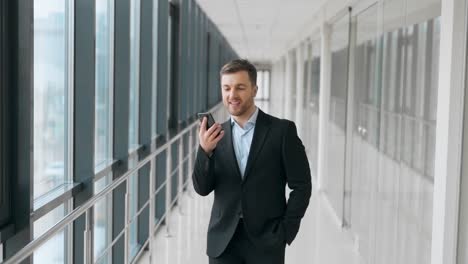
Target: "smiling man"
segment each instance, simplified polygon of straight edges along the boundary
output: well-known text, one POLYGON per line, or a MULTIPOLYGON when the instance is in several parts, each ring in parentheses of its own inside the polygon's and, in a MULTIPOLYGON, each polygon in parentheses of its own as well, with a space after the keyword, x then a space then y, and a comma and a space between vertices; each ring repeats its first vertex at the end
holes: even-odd
POLYGON ((283 264, 286 244, 291 244, 299 230, 300 222, 305 213, 311 194, 311 179, 309 166, 302 142, 298 137, 295 124, 290 121, 276 118, 265 113, 255 106, 254 99, 258 89, 256 82, 256 68, 248 60, 232 60, 220 70, 223 103, 232 117, 222 124, 216 123, 206 130, 206 117, 201 124, 199 134, 200 145, 192 178, 196 192, 204 196, 214 191, 214 199, 208 231, 207 250, 210 264, 283 264), (285 191, 286 183, 292 191, 287 200, 285 191))

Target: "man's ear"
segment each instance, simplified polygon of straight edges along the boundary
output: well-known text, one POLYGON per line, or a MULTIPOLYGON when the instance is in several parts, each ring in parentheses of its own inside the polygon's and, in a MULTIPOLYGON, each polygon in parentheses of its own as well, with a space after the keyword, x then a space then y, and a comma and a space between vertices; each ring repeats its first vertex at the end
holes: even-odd
POLYGON ((258 91, 258 87, 259 86, 255 85, 254 92, 254 96, 252 97, 256 97, 256 95, 258 91))

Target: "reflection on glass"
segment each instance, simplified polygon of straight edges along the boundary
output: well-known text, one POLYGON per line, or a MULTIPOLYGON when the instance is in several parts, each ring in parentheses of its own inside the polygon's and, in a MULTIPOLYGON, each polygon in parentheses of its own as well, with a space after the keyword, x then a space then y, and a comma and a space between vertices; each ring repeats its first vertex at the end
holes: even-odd
POLYGON ((130 31, 130 76, 129 113, 130 118, 129 121, 130 126, 129 129, 129 147, 131 151, 136 148, 138 144, 139 111, 139 66, 140 62, 139 58, 140 54, 140 0, 131 0, 130 31))
POLYGON ((56 0, 46 2, 34 1, 34 199, 65 183, 68 177, 67 173, 68 131, 68 96, 69 92, 68 77, 68 60, 69 52, 67 47, 68 43, 68 9, 69 1, 56 0))

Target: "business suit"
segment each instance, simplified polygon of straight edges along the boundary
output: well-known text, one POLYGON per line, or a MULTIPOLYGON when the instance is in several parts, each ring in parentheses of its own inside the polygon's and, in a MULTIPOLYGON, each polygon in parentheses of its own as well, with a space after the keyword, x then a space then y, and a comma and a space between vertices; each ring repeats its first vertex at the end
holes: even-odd
POLYGON ((303 145, 297 135, 296 128, 293 122, 276 118, 264 113, 260 110, 258 115, 244 176, 242 177, 237 164, 232 142, 231 124, 229 120, 222 124, 225 135, 219 142, 211 157, 207 155, 201 147, 199 148, 192 178, 196 192, 204 196, 214 191, 214 203, 212 208, 208 231, 207 253, 210 258, 217 258, 225 251, 234 234, 238 232, 239 216, 242 215, 244 230, 252 244, 260 250, 266 252, 284 251, 285 243, 290 244, 294 239, 299 229, 300 223, 308 205, 311 192, 311 180, 309 166, 303 145), (286 204, 285 190, 286 182, 292 191, 286 204))

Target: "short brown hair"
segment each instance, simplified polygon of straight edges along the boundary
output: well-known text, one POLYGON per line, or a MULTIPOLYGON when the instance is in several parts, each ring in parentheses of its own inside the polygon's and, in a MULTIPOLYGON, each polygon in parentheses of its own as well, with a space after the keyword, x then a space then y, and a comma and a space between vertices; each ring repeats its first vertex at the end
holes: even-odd
POLYGON ((252 63, 245 59, 234 59, 229 62, 223 66, 220 72, 220 76, 227 74, 234 73, 242 71, 246 71, 248 73, 249 77, 250 80, 253 85, 256 86, 257 75, 257 71, 255 67, 252 63))

